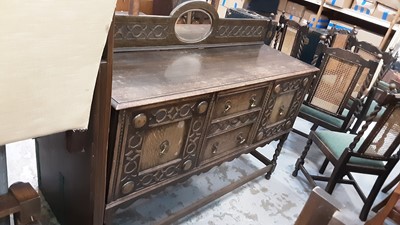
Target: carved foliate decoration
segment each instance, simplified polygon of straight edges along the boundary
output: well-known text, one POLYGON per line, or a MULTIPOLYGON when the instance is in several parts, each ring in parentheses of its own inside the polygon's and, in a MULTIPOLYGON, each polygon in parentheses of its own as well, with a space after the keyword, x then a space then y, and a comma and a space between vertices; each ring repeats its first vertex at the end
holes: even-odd
POLYGON ((117 23, 116 22, 115 27, 114 39, 118 41, 125 40, 162 40, 167 38, 168 36, 168 28, 169 30, 168 24, 144 24, 122 23, 117 23))
POLYGON ((216 38, 237 37, 262 37, 265 33, 265 28, 261 26, 256 26, 236 25, 221 25, 223 26, 218 26, 216 36, 216 38))
POLYGON ((226 120, 216 123, 211 124, 211 125, 207 133, 210 135, 216 134, 222 132, 230 130, 249 124, 254 123, 256 120, 259 112, 258 111, 256 112, 251 112, 253 113, 243 115, 226 120))
MULTIPOLYGON (((199 149, 200 141, 205 119, 205 115, 199 115, 195 112, 198 108, 196 103, 183 103, 185 104, 174 105, 166 107, 161 107, 148 110, 144 112, 135 112, 129 113, 129 110, 124 110, 121 119, 123 129, 120 130, 118 150, 121 156, 119 167, 120 174, 117 179, 116 186, 114 193, 115 198, 123 196, 152 185, 158 182, 169 178, 184 172, 185 170, 189 170, 196 162, 199 149), (142 148, 146 135, 153 134, 148 130, 157 129, 163 129, 163 126, 180 121, 185 121, 188 125, 187 137, 182 137, 185 142, 182 146, 182 150, 178 160, 174 160, 175 163, 168 163, 164 168, 161 164, 159 169, 151 169, 141 171, 140 167, 142 151, 146 151, 142 148), (133 117, 141 113, 148 115, 148 129, 140 128, 136 128, 131 122, 133 117), (127 141, 123 146, 123 140, 127 141)), ((159 143, 154 143, 154 148, 161 148, 166 149, 169 144, 169 140, 164 140, 159 143)))
POLYGON ((185 104, 176 106, 172 106, 168 108, 164 108, 156 109, 150 111, 154 119, 150 120, 149 122, 149 126, 156 125, 161 123, 170 122, 179 119, 185 119, 191 117, 193 112, 195 110, 196 103, 187 103, 189 104, 185 104))
MULTIPOLYGON (((114 45, 116 51, 125 51, 131 48, 138 47, 154 49, 159 49, 160 46, 189 45, 204 44, 208 45, 237 42, 237 43, 250 42, 263 42, 267 33, 267 29, 271 31, 275 29, 270 19, 233 20, 228 18, 219 18, 218 13, 213 6, 203 1, 184 1, 172 10, 169 16, 154 16, 150 15, 144 16, 133 16, 117 13, 114 18, 114 45), (193 19, 188 20, 189 16, 193 19)), ((270 31, 269 36, 273 35, 270 31)))

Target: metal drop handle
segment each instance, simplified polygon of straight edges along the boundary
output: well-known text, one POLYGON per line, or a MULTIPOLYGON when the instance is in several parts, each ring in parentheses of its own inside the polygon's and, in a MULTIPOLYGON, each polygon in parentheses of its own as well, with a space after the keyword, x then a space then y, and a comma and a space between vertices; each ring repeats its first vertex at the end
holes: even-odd
POLYGON ((283 104, 279 109, 279 116, 282 116, 285 110, 285 106, 283 104))
POLYGON ((245 143, 246 139, 246 138, 243 137, 243 133, 239 133, 239 135, 237 137, 238 144, 240 144, 240 145, 244 143, 245 143))
POLYGON ((160 147, 160 151, 159 153, 160 157, 164 155, 168 152, 169 148, 169 142, 170 141, 166 140, 162 142, 159 147, 160 147))
POLYGON ((232 108, 231 101, 227 100, 229 101, 226 101, 225 106, 223 113, 226 113, 232 108))
POLYGON ((257 100, 256 99, 256 95, 252 95, 249 102, 250 102, 250 108, 253 108, 257 106, 256 104, 257 100))
POLYGON ((212 147, 212 153, 215 154, 219 151, 218 150, 219 143, 217 142, 213 144, 212 147))

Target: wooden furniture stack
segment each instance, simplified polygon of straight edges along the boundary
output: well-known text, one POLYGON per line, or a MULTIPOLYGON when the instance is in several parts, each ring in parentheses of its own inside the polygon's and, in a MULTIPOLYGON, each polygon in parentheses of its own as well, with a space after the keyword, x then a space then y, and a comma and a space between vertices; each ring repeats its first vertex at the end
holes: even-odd
POLYGON ((109 224, 117 209, 190 177, 249 152, 263 163, 265 167, 185 209, 160 222, 167 224, 184 216, 216 198, 253 179, 264 174, 269 178, 274 170, 283 144, 297 116, 301 104, 317 69, 271 48, 263 44, 270 20, 250 20, 220 19, 212 6, 203 2, 187 2, 174 9, 170 16, 148 17, 116 15, 114 19, 114 31, 110 32, 108 44, 101 64, 92 108, 90 125, 88 131, 71 131, 38 138, 36 142, 38 152, 40 188, 61 224, 109 224), (275 140, 280 140, 271 160, 255 149, 275 140), (176 33, 194 25, 200 25, 196 31, 206 29, 201 39, 195 39, 189 34, 180 36, 176 33), (200 12, 209 18, 198 17, 200 12))

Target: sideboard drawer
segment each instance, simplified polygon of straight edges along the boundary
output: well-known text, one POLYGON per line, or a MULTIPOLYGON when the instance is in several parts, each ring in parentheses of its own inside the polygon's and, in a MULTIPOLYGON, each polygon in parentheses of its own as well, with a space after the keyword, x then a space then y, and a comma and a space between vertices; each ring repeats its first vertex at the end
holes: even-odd
POLYGON ((237 129, 217 136, 211 137, 206 139, 205 143, 205 147, 202 152, 200 157, 201 163, 206 163, 222 155, 227 154, 232 151, 236 149, 248 146, 248 142, 249 134, 252 126, 251 124, 237 129))
POLYGON ((218 94, 212 117, 213 119, 225 116, 239 112, 251 109, 260 108, 262 107, 262 102, 264 95, 265 91, 265 87, 259 87, 251 90, 247 89, 244 91, 238 91, 234 93, 230 92, 223 92, 218 94))

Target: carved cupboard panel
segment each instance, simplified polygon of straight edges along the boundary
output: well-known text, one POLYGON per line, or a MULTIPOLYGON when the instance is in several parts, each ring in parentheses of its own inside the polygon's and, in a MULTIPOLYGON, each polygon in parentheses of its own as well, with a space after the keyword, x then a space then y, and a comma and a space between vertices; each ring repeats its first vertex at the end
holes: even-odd
POLYGON ((291 129, 298 113, 298 111, 302 103, 307 90, 308 90, 310 83, 309 76, 304 76, 302 77, 298 77, 294 79, 288 79, 277 81, 272 89, 269 99, 267 100, 265 108, 262 114, 261 120, 258 126, 254 142, 261 142, 268 138, 271 138, 286 132, 291 129))
POLYGON ((203 132, 209 101, 208 99, 203 97, 199 99, 154 107, 120 110, 118 120, 119 134, 117 135, 114 156, 115 162, 112 171, 115 177, 113 194, 114 198, 118 198, 147 187, 191 169, 196 163, 200 147, 200 138, 203 132))

